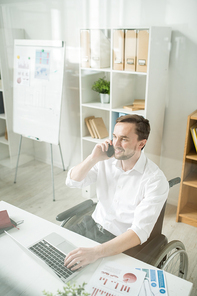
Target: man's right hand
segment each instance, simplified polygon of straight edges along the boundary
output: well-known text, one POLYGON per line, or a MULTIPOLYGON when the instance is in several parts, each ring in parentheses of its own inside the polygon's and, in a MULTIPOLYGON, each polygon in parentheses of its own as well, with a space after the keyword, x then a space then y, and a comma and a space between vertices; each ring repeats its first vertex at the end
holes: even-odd
POLYGON ((79 182, 83 180, 91 169, 97 162, 109 159, 109 158, 106 153, 107 149, 108 151, 109 144, 113 144, 111 140, 106 140, 105 142, 97 144, 92 151, 92 152, 83 162, 76 166, 72 169, 70 177, 74 180, 79 182))
POLYGON ((109 158, 106 153, 109 147, 109 145, 112 145, 112 141, 110 140, 106 140, 106 141, 102 143, 98 143, 94 148, 91 154, 91 158, 95 160, 97 162, 109 159, 109 158))

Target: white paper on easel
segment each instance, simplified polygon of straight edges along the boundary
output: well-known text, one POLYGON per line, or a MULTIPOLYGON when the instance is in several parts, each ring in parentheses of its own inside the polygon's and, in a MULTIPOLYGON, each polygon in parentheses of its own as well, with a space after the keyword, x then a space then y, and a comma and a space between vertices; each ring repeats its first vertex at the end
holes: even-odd
POLYGON ((13 97, 13 131, 18 134, 34 139, 59 146, 60 138, 61 108, 62 100, 62 93, 64 78, 64 64, 65 42, 58 40, 22 40, 15 40, 14 53, 14 74, 13 97))
POLYGON ((30 60, 28 56, 17 56, 16 71, 16 79, 15 83, 18 85, 22 85, 29 86, 30 82, 30 60))
POLYGON ((137 269, 118 265, 112 261, 107 261, 103 260, 96 270, 86 288, 87 292, 92 296, 131 296, 138 296, 140 290, 142 286, 146 273, 142 271, 136 270, 137 269))

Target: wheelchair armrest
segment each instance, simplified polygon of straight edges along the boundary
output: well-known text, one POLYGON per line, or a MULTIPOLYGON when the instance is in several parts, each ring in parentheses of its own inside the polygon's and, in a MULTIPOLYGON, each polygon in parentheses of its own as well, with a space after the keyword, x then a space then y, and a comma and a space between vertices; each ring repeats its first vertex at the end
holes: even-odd
POLYGON ((57 215, 56 220, 59 221, 63 221, 85 210, 86 209, 91 208, 89 207, 93 206, 94 202, 90 199, 88 200, 87 200, 67 210, 57 215))
POLYGON ((162 234, 161 234, 159 235, 158 235, 151 240, 150 241, 141 251, 136 254, 135 258, 149 264, 151 264, 152 260, 158 255, 160 251, 168 242, 167 238, 162 234))
POLYGON ((173 187, 175 185, 180 183, 181 182, 181 178, 179 177, 175 177, 177 178, 174 178, 168 181, 169 183, 169 188, 173 187))

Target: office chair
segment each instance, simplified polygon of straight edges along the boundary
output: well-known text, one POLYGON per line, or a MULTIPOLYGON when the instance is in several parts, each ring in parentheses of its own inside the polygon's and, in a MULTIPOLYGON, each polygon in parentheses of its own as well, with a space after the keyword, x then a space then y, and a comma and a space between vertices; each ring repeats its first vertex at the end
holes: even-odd
MULTIPOLYGON (((165 203, 158 219, 152 231, 150 236, 146 242, 141 245, 137 246, 126 251, 124 253, 135 258, 175 275, 186 280, 188 268, 188 257, 184 247, 183 243, 177 240, 174 240, 168 243, 166 236, 162 234, 162 228, 164 216, 165 211, 166 203, 165 203)), ((89 199, 57 215, 56 220, 61 222, 60 226, 68 229, 74 224, 80 223, 84 215, 91 215, 95 208, 97 203, 95 203, 90 199, 89 199)), ((179 183, 181 179, 178 177, 169 181, 169 186, 170 188, 179 183)))

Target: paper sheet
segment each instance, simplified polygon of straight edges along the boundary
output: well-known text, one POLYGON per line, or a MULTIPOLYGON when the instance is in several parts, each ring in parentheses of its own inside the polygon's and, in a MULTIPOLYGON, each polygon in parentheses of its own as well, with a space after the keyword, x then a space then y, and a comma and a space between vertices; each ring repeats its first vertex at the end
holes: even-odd
POLYGON ((86 290, 90 293, 91 296, 101 296, 99 295, 106 296, 138 296, 146 274, 145 272, 136 269, 118 265, 112 261, 108 262, 103 260, 96 270, 87 286, 86 290))
POLYGON ((137 268, 137 270, 138 270, 146 272, 146 274, 142 287, 140 291, 139 296, 159 296, 163 295, 168 296, 167 289, 166 281, 165 279, 165 275, 163 270, 154 269, 145 269, 137 268))
POLYGON ((15 83, 18 85, 22 85, 29 86, 30 80, 30 63, 31 61, 29 57, 27 56, 19 56, 18 54, 17 59, 16 77, 16 79, 15 83))
POLYGON ((49 74, 50 56, 50 51, 42 50, 36 50, 35 68, 35 78, 40 79, 44 79, 49 80, 49 74))

